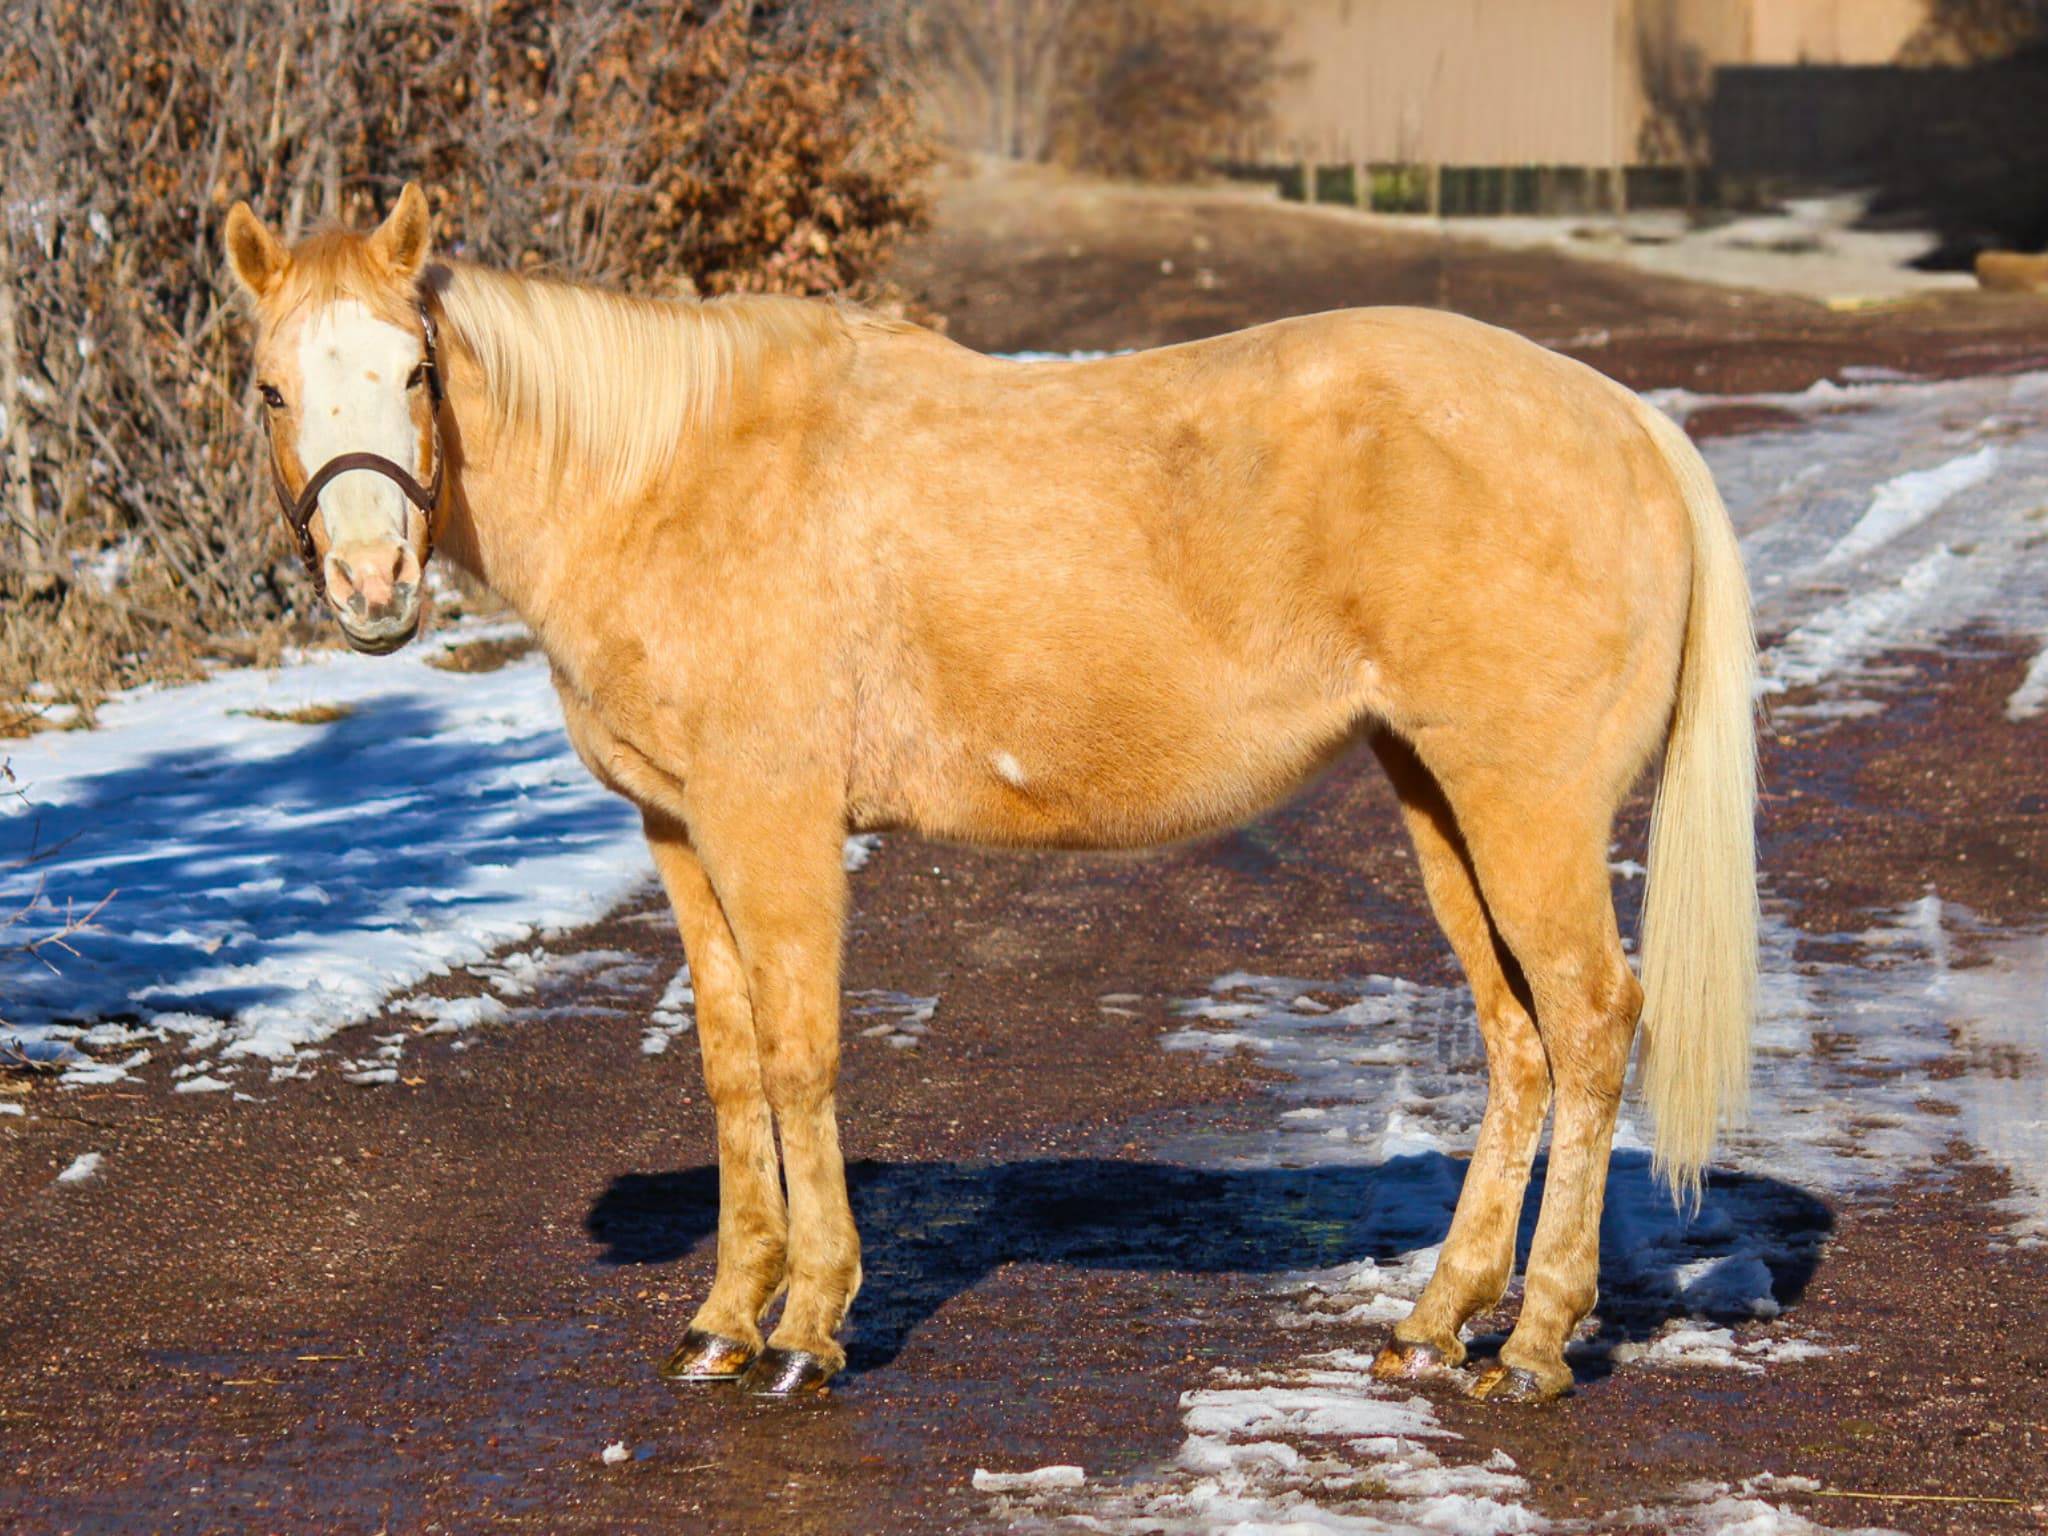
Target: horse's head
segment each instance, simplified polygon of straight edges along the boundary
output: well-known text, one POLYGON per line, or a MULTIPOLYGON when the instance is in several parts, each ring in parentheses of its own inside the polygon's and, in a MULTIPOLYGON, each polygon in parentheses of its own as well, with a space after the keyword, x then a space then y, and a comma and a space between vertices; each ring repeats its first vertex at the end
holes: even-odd
POLYGON ((417 286, 429 247, 429 213, 421 191, 409 183, 386 221, 373 234, 324 233, 287 249, 244 202, 231 209, 224 230, 225 253, 257 312, 256 377, 265 408, 277 496, 308 567, 354 649, 379 655, 396 650, 416 634, 423 610, 422 567, 430 551, 443 474, 437 369, 431 322, 417 286))

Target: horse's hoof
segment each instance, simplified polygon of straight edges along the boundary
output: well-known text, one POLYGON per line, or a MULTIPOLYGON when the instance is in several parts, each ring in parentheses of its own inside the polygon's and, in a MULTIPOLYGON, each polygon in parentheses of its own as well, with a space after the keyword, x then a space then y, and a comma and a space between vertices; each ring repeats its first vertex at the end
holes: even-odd
POLYGON ((1481 1401, 1514 1402, 1527 1403, 1545 1401, 1562 1396, 1571 1390, 1572 1380, 1568 1371, 1560 1382, 1548 1382, 1536 1372, 1525 1368, 1497 1364, 1481 1374, 1470 1388, 1470 1396, 1481 1401))
POLYGON ((681 1343, 659 1370, 665 1380, 680 1382, 726 1382, 738 1379, 755 1358, 755 1352, 742 1342, 693 1327, 688 1329, 681 1343))
POLYGON ((1376 1379, 1388 1382, 1438 1376, 1446 1373, 1463 1362, 1447 1358, 1445 1351, 1433 1344, 1392 1339, 1379 1353, 1372 1366, 1372 1374, 1376 1379))
POLYGON ((823 1392, 836 1370, 822 1355, 799 1349, 785 1349, 769 1345, 739 1378, 742 1389, 750 1394, 777 1397, 799 1397, 823 1392))

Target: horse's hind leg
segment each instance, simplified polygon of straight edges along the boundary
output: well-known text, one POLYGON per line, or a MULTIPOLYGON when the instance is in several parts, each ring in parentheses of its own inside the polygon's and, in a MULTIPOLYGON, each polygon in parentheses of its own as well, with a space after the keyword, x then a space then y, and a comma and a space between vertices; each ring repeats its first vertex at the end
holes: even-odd
POLYGON ((1405 742, 1383 733, 1373 745, 1398 794, 1433 909, 1472 987, 1491 1082, 1483 1118, 1453 1220, 1434 1272, 1411 1315, 1395 1327, 1392 1341, 1375 1363, 1375 1374, 1389 1379, 1462 1363, 1465 1352, 1459 1334, 1467 1319, 1499 1301, 1511 1274, 1520 1209, 1549 1099, 1549 1070, 1518 970, 1501 948, 1480 894, 1455 817, 1438 783, 1405 742))
POLYGON ((1621 951, 1604 851, 1611 831, 1616 778, 1590 763, 1554 776, 1504 774, 1448 786, 1488 910, 1527 981, 1551 1075, 1555 1109, 1547 1176, 1518 1322, 1495 1367, 1474 1387, 1475 1395, 1541 1397, 1566 1391, 1573 1380, 1562 1354, 1570 1333, 1596 1301, 1599 1233, 1611 1140, 1643 993, 1621 951))
POLYGON ((651 813, 645 825, 654 859, 673 906, 691 971, 703 1072, 716 1117, 719 1176, 717 1271, 711 1291, 662 1373, 671 1379, 715 1381, 736 1378, 763 1348, 757 1320, 783 1284, 787 1222, 770 1110, 763 1086, 752 1009, 744 971, 728 924, 700 864, 679 826, 651 813))

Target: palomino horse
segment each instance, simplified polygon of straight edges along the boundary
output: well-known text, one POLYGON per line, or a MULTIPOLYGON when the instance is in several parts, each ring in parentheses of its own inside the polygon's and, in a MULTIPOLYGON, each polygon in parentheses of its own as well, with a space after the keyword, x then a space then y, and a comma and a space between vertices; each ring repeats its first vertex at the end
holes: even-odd
POLYGON ((1102 848, 1181 839, 1248 818, 1362 735, 1396 785, 1434 909, 1475 991, 1491 1094, 1436 1272, 1376 1366, 1390 1378, 1461 1366, 1461 1326, 1504 1293, 1533 1152, 1554 1103, 1549 1170, 1517 1326, 1474 1392, 1517 1398, 1566 1390, 1565 1339, 1595 1301, 1598 1230, 1612 1132, 1639 1013, 1660 1171, 1695 1196, 1718 1118, 1745 1094, 1755 961, 1753 646, 1738 547, 1703 461, 1671 422, 1598 373, 1499 330, 1441 313, 1396 309, 1337 312, 1102 362, 1021 364, 977 355, 925 330, 822 303, 776 298, 664 304, 430 258, 427 203, 412 186, 374 234, 323 233, 290 250, 238 204, 225 247, 260 317, 256 361, 280 496, 350 643, 381 653, 415 634, 431 545, 510 602, 545 647, 576 748, 598 778, 637 804, 691 964, 721 1168, 716 1278, 666 1373, 784 1393, 818 1387, 844 1363, 837 1333, 862 1276, 835 1121, 846 832, 883 827, 984 842, 1102 848), (1616 805, 1661 745, 1666 756, 1652 827, 1642 985, 1623 956, 1606 857, 1616 805), (786 1289, 780 1320, 764 1346, 759 1319, 786 1289))

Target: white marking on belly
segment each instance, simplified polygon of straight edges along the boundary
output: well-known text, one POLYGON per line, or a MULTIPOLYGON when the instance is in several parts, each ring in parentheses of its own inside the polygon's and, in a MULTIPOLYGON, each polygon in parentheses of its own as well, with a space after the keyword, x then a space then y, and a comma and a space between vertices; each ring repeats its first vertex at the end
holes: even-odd
POLYGON ((997 775, 1012 786, 1021 788, 1026 783, 1026 776, 1022 766, 1018 759, 1006 750, 993 755, 991 762, 997 775))

